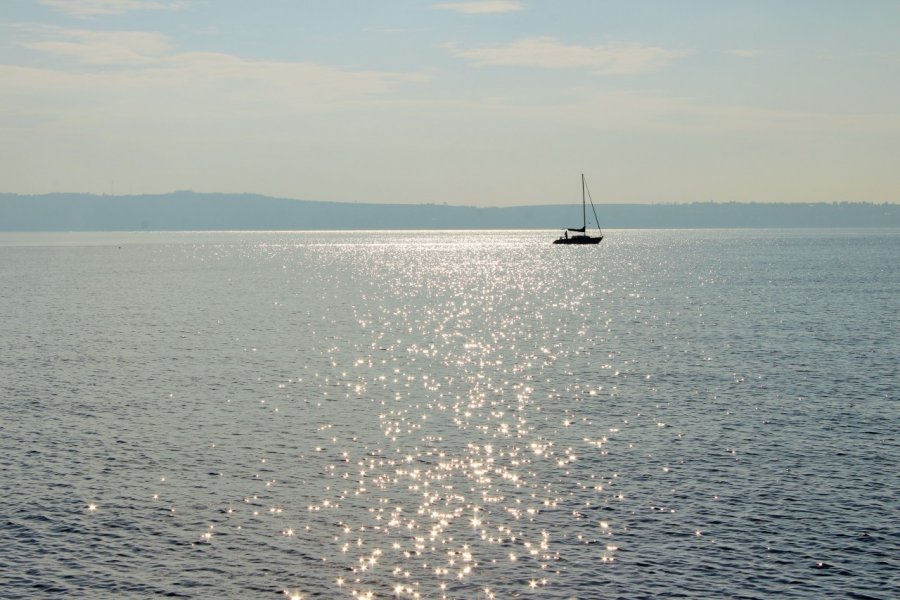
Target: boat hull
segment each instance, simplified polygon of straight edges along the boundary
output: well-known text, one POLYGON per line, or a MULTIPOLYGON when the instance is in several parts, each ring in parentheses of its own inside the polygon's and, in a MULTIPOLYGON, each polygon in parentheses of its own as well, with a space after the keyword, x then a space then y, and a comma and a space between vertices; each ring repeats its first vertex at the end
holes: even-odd
POLYGON ((597 244, 603 239, 603 236, 594 237, 583 235, 581 236, 574 236, 566 238, 565 237, 557 239, 552 243, 557 244, 562 244, 567 245, 572 244, 576 245, 597 244))

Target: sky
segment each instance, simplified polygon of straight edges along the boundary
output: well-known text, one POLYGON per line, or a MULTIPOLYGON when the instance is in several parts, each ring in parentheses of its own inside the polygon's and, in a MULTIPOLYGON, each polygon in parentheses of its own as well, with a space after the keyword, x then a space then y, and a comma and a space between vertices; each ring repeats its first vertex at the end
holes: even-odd
POLYGON ((200 192, 252 193, 311 200, 499 206, 581 202, 580 173, 586 174, 594 203, 900 201, 900 3, 896 0, 445 0, 0 0, 0 192, 142 194, 188 189, 200 192))

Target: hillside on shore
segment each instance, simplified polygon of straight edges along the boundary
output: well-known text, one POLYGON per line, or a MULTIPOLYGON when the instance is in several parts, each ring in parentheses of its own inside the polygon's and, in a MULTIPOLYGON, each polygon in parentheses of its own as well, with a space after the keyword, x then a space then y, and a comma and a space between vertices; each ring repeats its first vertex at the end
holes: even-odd
MULTIPOLYGON (((325 202, 287 199, 248 194, 200 193, 180 191, 166 194, 117 196, 65 193, 41 195, 0 194, 0 231, 119 231, 142 230, 365 230, 388 229, 509 229, 558 228, 580 226, 581 207, 573 204, 481 208, 477 207, 429 204, 378 204, 325 202)), ((602 227, 609 228, 900 227, 900 205, 863 203, 722 203, 702 202, 685 204, 597 204, 596 209, 602 227)))

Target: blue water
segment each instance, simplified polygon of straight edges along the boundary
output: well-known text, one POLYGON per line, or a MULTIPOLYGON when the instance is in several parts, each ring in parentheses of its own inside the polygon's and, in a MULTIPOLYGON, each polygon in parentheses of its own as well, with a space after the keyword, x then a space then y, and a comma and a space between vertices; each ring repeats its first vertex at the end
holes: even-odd
POLYGON ((553 232, 457 232, 0 234, 0 518, 0 594, 5 598, 61 597, 320 598, 755 598, 900 598, 900 408, 900 232, 893 230, 614 231, 597 247, 552 247, 553 232))

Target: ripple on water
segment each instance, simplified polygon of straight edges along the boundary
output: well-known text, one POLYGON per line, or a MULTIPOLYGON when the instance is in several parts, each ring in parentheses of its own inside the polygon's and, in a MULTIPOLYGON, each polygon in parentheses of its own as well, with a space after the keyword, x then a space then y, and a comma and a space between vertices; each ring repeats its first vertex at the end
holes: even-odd
POLYGON ((0 384, 9 401, 0 405, 0 463, 10 491, 4 500, 3 592, 11 597, 42 595, 230 597, 556 598, 722 597, 896 596, 896 397, 898 235, 725 232, 618 232, 595 249, 554 249, 542 233, 192 234, 145 235, 115 252, 101 242, 66 248, 1 246, 0 276, 15 277, 28 297, 0 296, 0 337, 9 350, 0 361, 0 384), (824 256, 822 235, 840 237, 846 252, 824 256))

